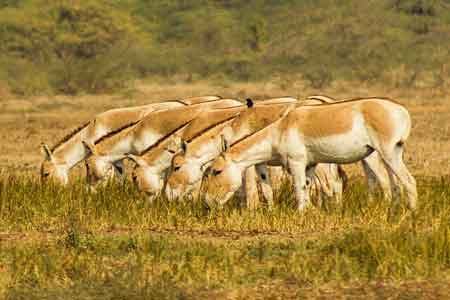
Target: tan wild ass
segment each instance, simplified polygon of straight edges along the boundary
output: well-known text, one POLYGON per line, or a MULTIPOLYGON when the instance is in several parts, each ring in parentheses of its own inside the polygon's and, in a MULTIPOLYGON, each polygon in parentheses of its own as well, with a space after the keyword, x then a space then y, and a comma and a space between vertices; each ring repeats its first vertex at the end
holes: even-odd
POLYGON ((219 100, 220 96, 201 96, 199 97, 194 97, 178 100, 171 100, 142 106, 112 109, 98 115, 92 120, 79 127, 58 142, 51 148, 45 144, 42 145, 45 156, 44 160, 41 165, 40 172, 41 178, 44 182, 50 180, 63 184, 68 184, 69 173, 70 169, 84 159, 88 154, 81 142, 84 140, 90 143, 94 143, 104 136, 116 131, 120 131, 124 127, 136 122, 151 112, 159 110, 185 106, 198 103, 219 100))
POLYGON ((112 177, 116 174, 115 164, 121 161, 129 154, 139 154, 146 150, 147 148, 160 143, 167 137, 177 132, 190 123, 199 114, 203 111, 208 109, 229 107, 242 105, 239 101, 231 99, 219 99, 221 100, 194 104, 189 106, 179 107, 167 110, 162 110, 153 112, 146 115, 142 120, 123 129, 119 132, 106 136, 94 143, 84 142, 86 149, 90 154, 86 161, 86 166, 88 170, 88 184, 92 187, 112 177))
MULTIPOLYGON (((268 105, 256 105, 252 109, 259 112, 265 117, 260 118, 250 114, 248 108, 239 114, 238 122, 235 118, 226 121, 211 129, 199 136, 187 141, 182 152, 174 156, 172 160, 172 168, 168 178, 165 192, 168 199, 173 198, 184 197, 200 184, 204 172, 213 159, 217 157, 223 149, 221 136, 225 134, 227 141, 235 141, 251 133, 261 129, 279 119, 291 105, 297 105, 297 100, 293 97, 291 102, 268 105), (235 126, 231 126, 232 122, 235 126)), ((270 205, 272 205, 271 188, 270 178, 267 173, 267 168, 265 164, 259 164, 255 166, 261 179, 261 187, 266 190, 264 194, 270 205)), ((241 175, 238 180, 243 180, 241 175)))
MULTIPOLYGON (((138 185, 140 190, 152 195, 161 191, 164 185, 164 176, 170 167, 172 159, 175 153, 182 150, 182 144, 179 140, 187 141, 188 143, 220 125, 231 120, 238 115, 241 111, 245 110, 248 106, 243 105, 234 107, 222 109, 208 110, 201 113, 180 132, 166 137, 166 139, 157 144, 151 146, 138 155, 129 154, 128 157, 136 162, 136 167, 133 172, 135 181, 138 185)), ((254 105, 268 105, 276 103, 291 103, 297 100, 293 98, 284 97, 282 98, 268 99, 263 101, 259 101, 254 105)), ((246 187, 249 189, 253 188, 255 178, 248 180, 246 187)), ((252 192, 246 190, 245 194, 249 197, 255 197, 248 195, 252 192)), ((265 191, 266 187, 261 187, 265 191)), ((252 176, 251 172, 248 176, 252 176)))
POLYGON ((390 178, 393 196, 398 199, 400 190, 396 178, 400 180, 401 184, 405 187, 408 198, 408 206, 413 210, 416 206, 417 193, 415 180, 404 164, 402 159, 404 144, 410 134, 411 122, 409 114, 405 107, 388 99, 371 98, 351 100, 316 106, 307 106, 293 107, 279 120, 239 141, 233 141, 231 147, 217 158, 212 165, 210 174, 205 181, 205 198, 209 205, 223 205, 232 195, 240 185, 239 177, 247 167, 264 162, 271 162, 282 163, 289 171, 293 177, 296 197, 299 211, 303 210, 308 202, 308 195, 306 191, 306 174, 313 172, 315 166, 319 163, 335 163, 342 164, 355 162, 365 158, 374 151, 378 152, 384 163, 390 178), (332 114, 334 122, 329 121, 332 114))

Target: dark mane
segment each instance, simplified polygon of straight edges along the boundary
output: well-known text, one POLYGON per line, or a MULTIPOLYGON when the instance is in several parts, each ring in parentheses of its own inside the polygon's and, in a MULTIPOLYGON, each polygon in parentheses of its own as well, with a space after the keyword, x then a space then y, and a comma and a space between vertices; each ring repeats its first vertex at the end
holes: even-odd
POLYGON ((229 148, 252 136, 267 128, 272 125, 279 120, 285 117, 288 113, 292 111, 293 110, 287 109, 281 117, 275 121, 274 121, 259 129, 253 132, 248 134, 241 138, 237 140, 229 146, 229 148))
MULTIPOLYGON (((169 100, 165 100, 161 102, 158 103, 169 102, 172 102, 179 103, 183 105, 188 106, 188 103, 187 103, 182 100, 176 99, 173 99, 169 100)), ((159 102, 155 102, 157 103, 159 102)))
POLYGON ((267 128, 268 127, 274 123, 271 123, 253 132, 248 134, 237 140, 233 143, 229 145, 229 149, 230 148, 235 145, 252 136, 267 128))
POLYGON ((201 131, 194 135, 194 136, 185 142, 189 143, 191 142, 195 139, 199 137, 209 130, 214 128, 235 118, 240 114, 238 112, 237 114, 230 117, 222 121, 211 125, 205 128, 201 131))
POLYGON ((177 132, 177 131, 190 124, 194 119, 192 119, 187 122, 179 126, 170 132, 166 135, 157 140, 156 142, 149 146, 140 153, 139 156, 141 156, 160 145, 163 142, 169 137, 177 132))
POLYGON ((94 143, 94 145, 98 144, 98 143, 102 142, 106 139, 126 129, 135 125, 141 121, 136 121, 125 125, 113 131, 112 131, 96 140, 94 143))
POLYGON ((68 134, 60 140, 53 146, 50 148, 51 152, 55 151, 57 148, 69 140, 76 134, 86 127, 88 126, 91 121, 89 121, 84 124, 78 127, 73 130, 68 134))

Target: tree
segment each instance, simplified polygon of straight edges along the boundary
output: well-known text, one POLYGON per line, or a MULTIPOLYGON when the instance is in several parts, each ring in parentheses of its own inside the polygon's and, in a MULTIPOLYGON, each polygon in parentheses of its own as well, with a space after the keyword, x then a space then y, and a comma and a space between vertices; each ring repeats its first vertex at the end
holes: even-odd
POLYGON ((0 13, 0 49, 12 57, 23 59, 31 63, 47 67, 53 85, 60 91, 68 93, 76 93, 82 91, 95 92, 107 89, 122 81, 127 62, 127 52, 134 44, 141 40, 139 31, 128 14, 114 7, 106 1, 100 0, 83 0, 67 1, 39 0, 35 1, 25 1, 21 7, 3 9, 0 13))

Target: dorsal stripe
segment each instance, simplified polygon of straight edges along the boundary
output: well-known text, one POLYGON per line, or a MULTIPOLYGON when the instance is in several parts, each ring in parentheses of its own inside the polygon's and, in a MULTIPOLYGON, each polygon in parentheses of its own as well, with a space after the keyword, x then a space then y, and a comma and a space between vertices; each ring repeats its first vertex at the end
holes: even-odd
POLYGON ((292 111, 293 107, 288 107, 281 117, 267 125, 256 131, 245 136, 240 139, 237 140, 228 147, 231 147, 248 138, 252 136, 265 129, 279 120, 283 118, 291 111, 292 111))
POLYGON ((238 113, 222 121, 211 125, 205 128, 201 131, 199 132, 191 138, 185 142, 189 143, 193 141, 193 140, 199 137, 208 131, 229 121, 237 117, 240 113, 238 113))
POLYGON ((172 135, 176 133, 178 131, 189 125, 195 118, 194 118, 179 126, 170 132, 166 135, 157 140, 157 141, 149 146, 140 153, 139 156, 141 156, 147 153, 158 146, 168 138, 172 135))
POLYGON ((88 122, 80 126, 73 130, 67 135, 57 142, 55 145, 51 147, 50 151, 53 152, 60 146, 71 139, 73 136, 85 128, 89 125, 91 121, 88 122))
POLYGON ((237 140, 229 146, 230 148, 241 142, 250 137, 265 129, 271 125, 275 122, 277 121, 275 121, 271 123, 254 132, 244 136, 241 138, 237 140))
POLYGON ((182 100, 177 99, 173 99, 171 100, 165 100, 161 102, 156 102, 155 104, 167 102, 172 102, 179 103, 185 106, 186 106, 190 105, 182 100))
POLYGON ((135 121, 125 125, 101 137, 94 142, 94 145, 96 145, 102 142, 103 142, 110 137, 111 137, 117 134, 126 129, 135 125, 141 121, 139 120, 140 121, 135 121))

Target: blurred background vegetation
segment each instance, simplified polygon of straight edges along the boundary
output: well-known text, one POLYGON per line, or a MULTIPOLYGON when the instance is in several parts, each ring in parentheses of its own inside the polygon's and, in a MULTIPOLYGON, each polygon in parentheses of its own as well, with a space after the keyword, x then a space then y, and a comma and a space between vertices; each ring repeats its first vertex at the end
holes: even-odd
POLYGON ((93 0, 0 0, 0 88, 19 95, 97 93, 112 92, 128 86, 136 79, 148 78, 173 79, 185 81, 210 80, 217 82, 283 80, 287 82, 302 80, 315 88, 322 88, 338 80, 387 84, 397 87, 448 88, 450 75, 450 0, 379 0, 375 1, 293 0, 127 0, 117 1, 93 0))

